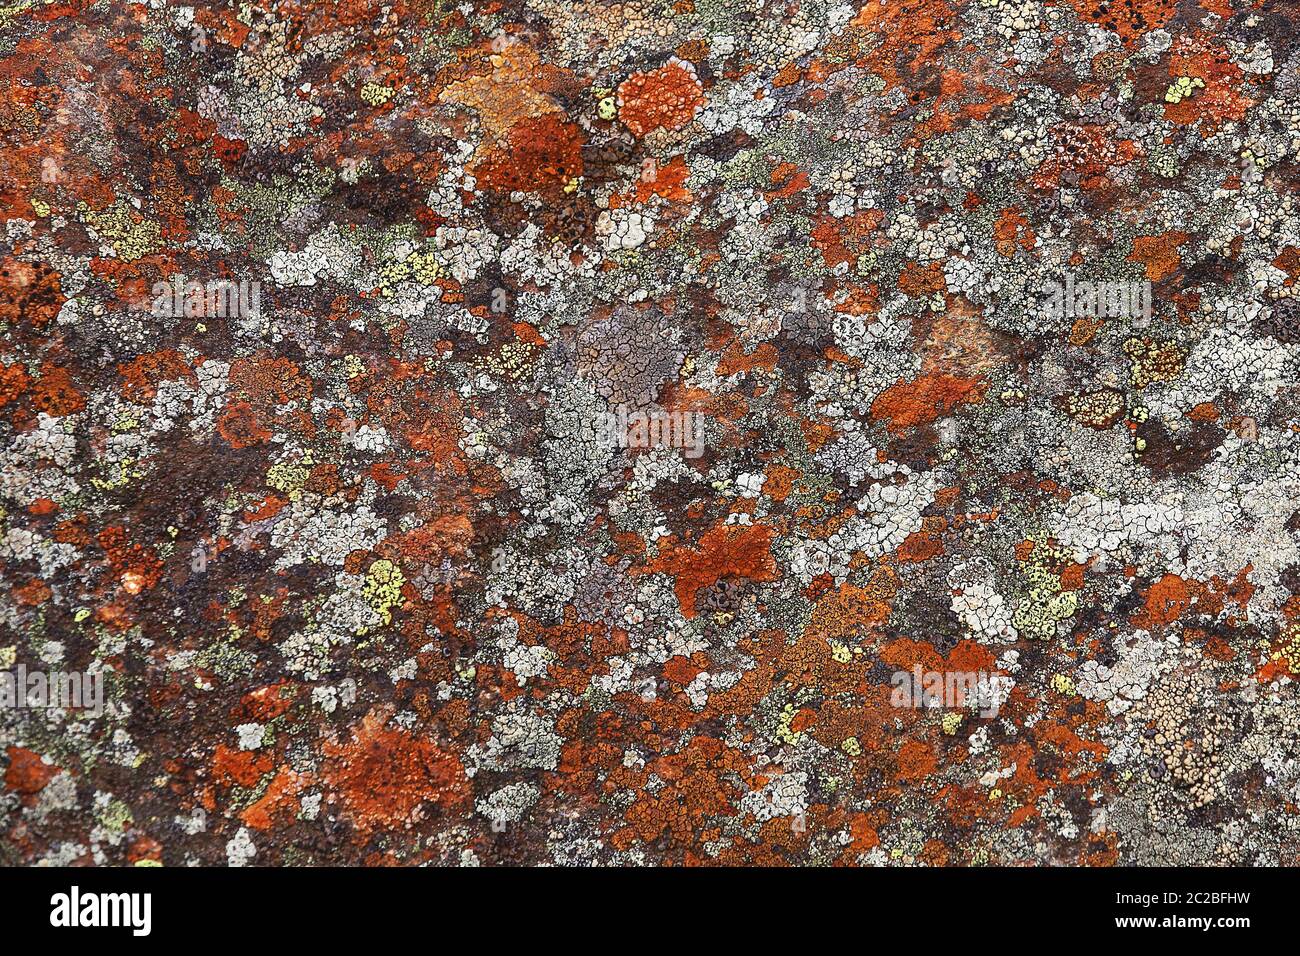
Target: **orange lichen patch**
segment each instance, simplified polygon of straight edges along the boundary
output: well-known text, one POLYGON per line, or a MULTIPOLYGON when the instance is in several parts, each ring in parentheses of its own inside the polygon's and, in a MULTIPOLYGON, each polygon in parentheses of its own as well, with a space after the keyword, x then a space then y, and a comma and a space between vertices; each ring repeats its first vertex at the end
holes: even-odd
POLYGON ((1069 344, 1076 346, 1086 345, 1092 341, 1097 333, 1105 324, 1105 320, 1100 318, 1081 317, 1074 319, 1068 338, 1069 344))
POLYGON ((473 172, 483 187, 505 193, 518 192, 544 192, 559 193, 567 183, 581 175, 583 170, 582 148, 583 138, 577 127, 556 114, 547 114, 524 120, 509 130, 506 145, 490 151, 473 172))
POLYGON ((941 263, 935 263, 922 267, 915 263, 908 263, 898 280, 898 287, 907 295, 915 297, 926 297, 946 291, 946 280, 941 263))
POLYGON ((773 87, 778 89, 791 86, 799 82, 804 74, 804 68, 795 61, 790 61, 780 69, 772 81, 773 87))
POLYGON ((761 492, 775 501, 784 501, 793 489, 795 481, 802 476, 803 472, 783 465, 770 465, 765 471, 765 480, 761 492))
POLYGON ((816 452, 835 437, 835 430, 831 425, 821 422, 808 421, 804 420, 799 424, 809 451, 816 452))
POLYGON ((996 656, 989 648, 970 639, 963 639, 949 652, 946 662, 947 670, 970 673, 977 672, 991 673, 996 670, 996 656))
MULTIPOLYGON (((967 78, 959 71, 949 69, 943 71, 934 100, 931 116, 917 124, 914 133, 906 140, 910 144, 920 142, 940 134, 951 132, 956 127, 958 118, 970 118, 983 119, 997 105, 1008 102, 1013 98, 1011 94, 982 83, 968 92, 977 93, 984 99, 963 103, 961 94, 968 91, 967 78)), ((922 90, 913 90, 913 96, 923 95, 922 90)))
POLYGON ((41 578, 33 578, 28 581, 12 589, 11 594, 18 605, 26 607, 36 607, 42 604, 52 596, 52 590, 41 578))
POLYGON ((51 499, 42 497, 34 500, 28 507, 29 513, 34 515, 43 517, 57 513, 59 509, 58 504, 51 499))
POLYGON ((217 431, 232 448, 240 449, 250 447, 269 441, 274 434, 259 421, 257 414, 248 402, 233 402, 226 405, 217 421, 217 431))
POLYGON ((260 754, 254 751, 243 751, 231 748, 223 744, 218 744, 212 757, 212 775, 217 785, 226 786, 234 784, 247 788, 255 787, 264 775, 271 772, 274 767, 274 758, 269 754, 260 754))
POLYGON ((398 467, 388 462, 380 462, 371 466, 368 472, 369 476, 386 491, 391 492, 407 477, 398 467))
POLYGON ((1113 176, 1116 169, 1134 160, 1139 153, 1134 141, 1113 139, 1102 126, 1065 122, 1052 129, 1053 148, 1035 171, 1031 180, 1038 188, 1052 188, 1068 181, 1076 181, 1084 189, 1105 191, 1114 187, 1113 176))
POLYGON ((229 374, 230 383, 235 390, 258 408, 267 409, 293 401, 303 402, 310 398, 313 390, 312 378, 305 375, 296 363, 283 356, 271 356, 264 353, 255 357, 237 359, 232 363, 229 374))
POLYGON ((679 130, 690 122, 704 102, 702 87, 690 63, 673 58, 661 68, 645 73, 634 73, 620 84, 617 90, 619 117, 638 138, 658 128, 679 130))
MULTIPOLYGON (((527 627, 521 627, 521 639, 526 643, 544 645, 563 657, 575 661, 586 661, 586 649, 592 646, 594 655, 595 642, 604 636, 605 631, 602 626, 579 620, 572 608, 565 608, 565 621, 555 626, 538 629, 536 624, 529 619, 527 627), (535 637, 528 636, 535 631, 535 637)), ((702 655, 690 659, 701 667, 707 663, 706 657, 702 655)))
POLYGON ((771 181, 776 188, 765 193, 765 197, 770 201, 774 199, 786 198, 809 187, 810 181, 807 173, 795 164, 786 162, 778 165, 771 173, 771 181))
POLYGON ((1293 678, 1297 672, 1291 668, 1286 658, 1276 651, 1277 656, 1264 662, 1261 666, 1256 669, 1254 676, 1261 684, 1267 684, 1284 677, 1293 678))
POLYGON ((896 591, 896 583, 892 573, 882 569, 865 588, 845 582, 835 589, 827 591, 818 601, 813 610, 807 629, 809 634, 829 639, 850 639, 857 640, 869 635, 888 618, 890 611, 889 599, 896 591))
POLYGON ((960 495, 961 489, 959 486, 939 487, 935 492, 935 503, 937 507, 945 509, 949 508, 956 502, 960 495))
POLYGON ((938 764, 933 748, 927 743, 916 740, 906 740, 899 749, 897 756, 897 778, 902 781, 920 781, 934 772, 938 764))
POLYGON ((105 551, 114 570, 119 572, 119 579, 124 589, 131 594, 138 594, 155 586, 161 578, 163 563, 153 550, 139 543, 132 543, 128 541, 126 528, 114 524, 106 528, 97 536, 98 543, 105 551))
POLYGON ((615 846, 630 847, 634 839, 649 842, 665 836, 684 849, 695 845, 701 839, 700 822, 711 817, 735 815, 734 802, 741 794, 731 779, 746 770, 746 760, 714 738, 701 736, 692 739, 680 754, 660 758, 653 766, 653 771, 668 784, 656 792, 640 789, 637 801, 625 813, 626 826, 614 834, 612 840, 615 846))
POLYGON ((740 341, 732 343, 720 359, 716 369, 717 375, 728 376, 748 372, 758 369, 774 369, 779 356, 775 347, 769 343, 762 343, 750 353, 746 353, 740 341))
POLYGON ((890 432, 898 433, 919 425, 928 424, 953 411, 958 405, 981 402, 985 386, 981 379, 963 377, 941 373, 925 374, 910 382, 901 380, 880 394, 871 405, 872 420, 887 421, 890 432))
POLYGON ((974 72, 969 75, 962 71, 946 70, 940 102, 949 95, 959 92, 966 94, 959 110, 959 117, 966 119, 984 120, 997 108, 1013 101, 1015 97, 1013 93, 984 80, 990 73, 990 62, 982 59, 974 65, 974 72))
POLYGON ((690 684, 703 669, 695 664, 688 658, 680 656, 672 657, 664 666, 663 673, 665 679, 684 686, 690 684))
POLYGON ((955 26, 954 11, 944 0, 926 0, 905 5, 878 0, 869 0, 860 9, 850 26, 871 31, 884 39, 869 58, 871 69, 886 79, 889 88, 906 84, 906 74, 912 74, 921 64, 934 63, 940 59, 940 50, 957 36, 950 27, 955 26))
POLYGON ((278 821, 291 822, 300 807, 298 796, 311 782, 310 775, 299 773, 283 766, 271 781, 262 797, 240 814, 240 819, 255 830, 270 830, 278 821))
POLYGON ((947 524, 946 520, 938 515, 923 519, 923 529, 908 536, 897 551, 898 560, 905 562, 923 562, 944 553, 944 548, 941 535, 947 524))
POLYGON ((18 746, 9 746, 6 752, 9 764, 5 772, 4 783, 6 789, 24 795, 32 795, 40 792, 59 771, 59 767, 44 761, 41 756, 33 751, 18 746))
POLYGON ((849 285, 845 289, 846 294, 843 300, 835 305, 835 311, 847 315, 874 315, 879 311, 878 290, 874 285, 866 287, 853 285, 849 285))
MULTIPOLYGON (((855 774, 875 761, 865 754, 882 747, 895 728, 895 722, 901 712, 890 704, 891 691, 888 687, 863 687, 863 668, 856 662, 841 663, 827 654, 817 673, 821 688, 827 693, 817 712, 817 721, 807 731, 825 747, 839 749, 847 738, 856 738, 861 750, 855 757, 865 757, 865 764, 854 768, 855 774)), ((829 649, 825 642, 821 642, 822 649, 829 649)))
POLYGON ((433 394, 417 391, 412 397, 412 401, 394 410, 393 423, 413 449, 429 456, 437 465, 438 470, 450 470, 463 475, 465 469, 464 453, 458 440, 458 427, 465 409, 459 397, 452 391, 439 391, 433 394))
POLYGON ((432 563, 441 559, 443 555, 460 556, 467 554, 474 537, 474 526, 464 514, 446 514, 437 516, 402 536, 399 546, 402 554, 414 560, 432 563))
POLYGON ((1213 575, 1207 585, 1194 581, 1188 583, 1193 592, 1193 609, 1200 613, 1215 616, 1220 615, 1229 602, 1245 610, 1257 587, 1248 580, 1248 576, 1253 569, 1253 564, 1246 564, 1231 581, 1227 581, 1218 575, 1213 575))
POLYGON ((949 849, 939 839, 931 839, 925 843, 918 857, 919 861, 928 866, 936 866, 940 867, 948 865, 950 857, 949 849))
POLYGON ((1171 78, 1186 77, 1200 80, 1204 85, 1175 103, 1164 102, 1165 119, 1184 124, 1202 123, 1202 136, 1208 136, 1227 122, 1241 122, 1256 101, 1244 93, 1248 89, 1243 71, 1216 43, 1196 36, 1181 37, 1170 56, 1169 73, 1171 78))
POLYGON ((646 203, 656 196, 677 204, 687 205, 692 202, 693 196, 685 187, 685 183, 691 172, 684 157, 675 155, 666 165, 657 166, 639 178, 635 194, 636 202, 646 203))
MULTIPOLYGON (((1106 746, 1102 742, 1086 740, 1079 736, 1075 730, 1058 720, 1042 720, 1035 727, 1035 733, 1038 738, 1048 741, 1062 754, 1072 757, 1086 754, 1095 757, 1104 757, 1107 752, 1106 746)), ((1065 782, 1068 778, 1064 768, 1058 778, 1058 782, 1065 782)), ((1087 777, 1093 776, 1088 772, 1087 777)))
POLYGON ((797 734, 808 730, 817 722, 817 711, 811 708, 804 707, 798 710, 790 721, 789 726, 790 732, 797 734))
POLYGON ((158 865, 162 865, 161 860, 164 848, 161 843, 146 835, 133 835, 129 845, 127 861, 133 865, 139 865, 141 861, 151 861, 158 865))
POLYGON ((427 802, 448 809, 469 799, 469 786, 460 760, 427 738, 417 737, 398 727, 386 727, 390 714, 381 709, 372 709, 353 730, 352 739, 345 743, 325 743, 322 779, 340 803, 349 820, 361 833, 412 823, 420 807, 427 802))
POLYGON ((820 251, 827 266, 833 268, 842 264, 851 264, 856 260, 856 254, 850 246, 852 242, 851 236, 845 231, 844 224, 833 217, 825 216, 816 223, 810 233, 811 244, 820 251))
POLYGON ((662 546, 658 557, 646 568, 647 572, 667 573, 676 578, 674 588, 685 618, 693 618, 697 613, 695 595, 700 589, 715 584, 724 577, 764 581, 776 580, 778 573, 770 548, 773 533, 771 528, 760 524, 748 525, 718 525, 702 534, 694 547, 686 547, 669 541, 662 546))
POLYGON ((1287 287, 1294 287, 1296 279, 1300 279, 1300 248, 1293 246, 1287 246, 1269 263, 1274 267, 1287 274, 1288 280, 1282 284, 1287 287))
POLYGON ((268 722, 286 713, 291 705, 293 698, 291 686, 283 681, 276 684, 266 686, 245 695, 241 701, 242 710, 252 719, 261 722, 268 722))
POLYGON ((243 514, 246 521, 259 521, 273 517, 280 512, 287 503, 285 498, 272 494, 267 496, 249 508, 244 509, 243 514))
POLYGON ((86 520, 83 515, 57 523, 51 530, 51 539, 58 543, 70 544, 80 548, 90 544, 91 538, 86 529, 86 520))
POLYGON ((1081 590, 1084 586, 1084 574, 1088 565, 1070 563, 1061 570, 1059 577, 1063 591, 1074 591, 1081 590))
POLYGON ((1015 772, 1002 785, 1002 790, 1020 806, 1012 811, 1006 822, 1006 826, 1017 826, 1036 814, 1036 801, 1052 787, 1052 781, 1042 779, 1035 766, 1035 749, 1029 742, 1007 746, 1003 752, 1004 765, 1015 765, 1015 772))
POLYGON ((235 167, 247 152, 247 145, 245 141, 238 139, 230 139, 220 135, 215 135, 212 139, 213 152, 221 163, 228 169, 235 167))
POLYGON ((13 326, 23 322, 37 329, 44 329, 49 322, 56 317, 66 300, 62 293, 59 273, 44 263, 29 263, 6 256, 0 263, 0 320, 13 326))
POLYGON ((533 48, 526 44, 516 43, 494 53, 486 64, 489 70, 486 74, 470 74, 447 85, 438 96, 440 102, 460 105, 475 109, 491 140, 502 141, 507 131, 523 120, 563 110, 550 93, 561 83, 567 72, 553 65, 542 62, 533 48))
POLYGON ((909 671, 918 666, 927 671, 936 670, 943 666, 943 658, 930 644, 908 638, 899 638, 889 642, 881 647, 879 654, 881 661, 899 670, 909 671))
POLYGON ((1145 267, 1147 278, 1154 282, 1158 282, 1175 271, 1181 264, 1181 259, 1178 249, 1191 237, 1187 233, 1177 230, 1170 230, 1159 235, 1147 236, 1139 236, 1134 239, 1132 253, 1127 257, 1128 261, 1141 262, 1145 267))
POLYGON ((998 220, 994 223, 993 236, 997 243, 1008 243, 1027 251, 1033 248, 1037 237, 1028 220, 1021 211, 1013 207, 1007 207, 1000 212, 998 220))
POLYGON ((988 799, 988 791, 976 786, 948 785, 939 790, 937 798, 954 824, 963 827, 969 827, 980 821, 994 818, 999 812, 997 805, 988 799))
POLYGON ((1203 652, 1207 657, 1220 662, 1229 662, 1237 658, 1237 651, 1229 644, 1220 637, 1209 635, 1203 631, 1193 628, 1185 628, 1184 637, 1187 641, 1201 644, 1203 652))
POLYGON ((512 324, 512 329, 518 341, 529 345, 544 346, 548 343, 546 339, 535 326, 527 322, 520 321, 512 324))
POLYGON ((879 837, 877 832, 871 825, 872 817, 866 813, 854 813, 851 818, 848 829, 852 842, 850 848, 855 852, 864 853, 879 845, 879 837))
POLYGON ((30 400, 36 410, 54 417, 60 417, 73 414, 82 410, 86 403, 85 397, 78 391, 68 371, 61 367, 46 363, 41 367, 39 380, 30 388, 30 400))
MULTIPOLYGON (((683 43, 674 49, 674 55, 683 60, 694 63, 704 60, 709 55, 710 43, 707 39, 694 39, 683 43)), ((682 9, 677 12, 693 12, 693 4, 688 4, 689 9, 682 9)))
POLYGON ((10 365, 0 364, 0 408, 15 400, 25 392, 30 385, 31 379, 24 366, 16 363, 10 365))
POLYGON ((1195 581, 1187 581, 1172 573, 1167 573, 1148 588, 1144 605, 1144 613, 1140 614, 1141 626, 1152 628, 1166 626, 1181 617, 1205 591, 1204 587, 1195 581))
POLYGON ((156 395, 158 385, 165 381, 187 378, 193 380, 195 376, 190 365, 176 349, 164 349, 159 351, 142 354, 128 363, 118 366, 118 371, 122 379, 120 386, 121 394, 130 401, 143 404, 152 401, 156 395))

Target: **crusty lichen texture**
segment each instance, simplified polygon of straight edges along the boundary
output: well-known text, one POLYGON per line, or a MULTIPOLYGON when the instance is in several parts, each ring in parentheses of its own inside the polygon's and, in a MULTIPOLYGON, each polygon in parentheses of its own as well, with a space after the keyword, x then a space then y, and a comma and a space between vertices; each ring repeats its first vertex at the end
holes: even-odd
POLYGON ((813 0, 801 3, 335 0, 67 3, 0 10, 0 863, 120 865, 1294 865, 1300 846, 1300 11, 1260 0, 813 0), (100 677, 99 702, 13 694, 17 675, 100 677))

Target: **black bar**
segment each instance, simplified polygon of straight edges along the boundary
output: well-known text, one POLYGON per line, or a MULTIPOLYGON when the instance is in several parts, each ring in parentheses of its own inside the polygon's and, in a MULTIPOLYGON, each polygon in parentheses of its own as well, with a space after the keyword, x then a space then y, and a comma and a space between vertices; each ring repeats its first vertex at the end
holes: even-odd
POLYGON ((533 944, 574 933, 616 944, 619 933, 688 934, 699 941, 718 933, 719 943, 734 947, 734 938, 779 923, 795 933, 859 931, 863 945, 954 938, 1023 939, 1030 932, 1042 941, 1136 938, 1182 940, 1192 933, 1222 944, 1259 929, 1279 930, 1290 922, 1291 873, 1275 869, 888 868, 876 869, 522 869, 488 868, 135 869, 38 868, 0 871, 0 892, 11 929, 22 937, 87 942, 96 936, 125 943, 300 944, 315 942, 335 946, 350 932, 379 932, 386 942, 427 940, 432 933, 447 945, 455 935, 477 936, 494 949, 515 934, 533 944), (52 899, 76 886, 81 900, 94 893, 150 893, 150 934, 136 937, 131 927, 51 927, 52 899), (1153 925, 1119 922, 1150 919, 1153 925), (1244 918, 1245 925, 1223 925, 1244 918))

